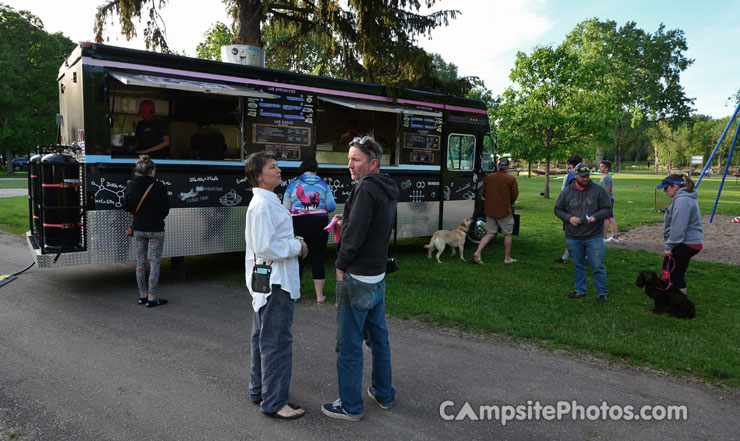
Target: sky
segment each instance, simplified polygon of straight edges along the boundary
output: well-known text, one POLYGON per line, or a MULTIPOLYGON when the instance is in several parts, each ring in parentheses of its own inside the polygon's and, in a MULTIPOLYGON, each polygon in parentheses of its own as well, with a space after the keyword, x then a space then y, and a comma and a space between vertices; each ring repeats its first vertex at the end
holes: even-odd
MULTIPOLYGON (((631 20, 646 32, 655 33, 662 22, 666 30, 683 29, 688 47, 685 56, 696 61, 680 77, 687 97, 695 98, 695 112, 718 118, 730 116, 735 108, 727 99, 740 89, 740 62, 737 45, 740 40, 740 2, 729 0, 503 0, 439 0, 431 10, 457 9, 461 14, 446 27, 439 27, 431 32, 431 38, 419 37, 419 45, 429 52, 439 53, 447 62, 457 64, 459 76, 479 76, 496 97, 512 84, 508 78, 518 51, 530 54, 535 46, 560 44, 577 24, 587 19, 612 20, 620 27, 631 20)), ((203 34, 217 21, 230 23, 221 0, 170 0, 161 12, 165 22, 168 43, 176 52, 194 56, 197 44, 204 40, 203 34)), ((29 10, 41 19, 47 32, 61 32, 74 41, 93 41, 93 26, 96 9, 104 0, 77 0, 70 2, 55 0, 0 0, 14 8, 29 10)), ((140 39, 127 42, 118 32, 108 31, 108 44, 144 49, 144 44, 140 39)))

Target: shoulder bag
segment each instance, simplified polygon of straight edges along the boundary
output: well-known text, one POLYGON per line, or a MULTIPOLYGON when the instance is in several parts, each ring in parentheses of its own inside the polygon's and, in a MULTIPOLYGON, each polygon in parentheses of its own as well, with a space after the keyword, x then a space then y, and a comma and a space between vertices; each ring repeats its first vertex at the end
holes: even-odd
POLYGON ((139 211, 144 200, 147 196, 154 185, 156 183, 151 183, 144 193, 141 198, 134 213, 132 214, 132 218, 130 227, 126 230, 126 235, 129 236, 133 236, 134 232, 133 228, 135 217, 138 212, 139 211))

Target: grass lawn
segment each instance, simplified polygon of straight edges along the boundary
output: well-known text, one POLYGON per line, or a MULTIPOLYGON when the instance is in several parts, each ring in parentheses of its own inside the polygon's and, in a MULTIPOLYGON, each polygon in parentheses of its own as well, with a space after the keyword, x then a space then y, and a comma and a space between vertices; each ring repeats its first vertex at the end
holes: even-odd
MULTIPOLYGON (((12 179, 0 179, 0 189, 24 188, 28 188, 27 178, 19 178, 14 176, 12 179)), ((3 177, 1 174, 0 178, 3 177)))
POLYGON ((16 234, 22 234, 29 230, 28 201, 28 196, 19 196, 17 197, 6 197, 0 198, 0 230, 16 234))
MULTIPOLYGON (((590 275, 588 297, 571 301, 565 297, 573 288, 572 265, 557 265, 552 260, 561 255, 564 248, 563 224, 553 215, 553 206, 562 181, 551 180, 551 200, 539 196, 544 187, 544 177, 527 178, 524 174, 518 178, 520 190, 517 212, 521 214, 521 232, 514 240, 512 254, 519 262, 509 265, 503 264, 503 246, 500 238, 483 252, 484 267, 471 264, 473 249, 465 249, 467 263, 445 253, 440 264, 426 259, 425 238, 400 240, 396 256, 401 270, 387 277, 387 311, 396 317, 411 318, 472 332, 502 336, 517 341, 533 342, 544 348, 554 348, 589 354, 623 363, 668 371, 678 376, 687 375, 736 387, 740 386, 740 303, 736 295, 740 280, 740 268, 731 265, 693 261, 687 273, 689 295, 696 305, 698 317, 688 321, 652 314, 652 302, 633 282, 641 269, 658 270, 662 261, 659 254, 608 247, 606 261, 610 303, 598 306, 590 275)), ((616 174, 615 179, 615 215, 621 232, 642 224, 662 222, 662 215, 650 212, 655 200, 654 188, 663 175, 616 174)), ((190 257, 185 261, 189 277, 210 279, 235 285, 235 289, 244 289, 243 253, 226 255, 190 257)), ((729 180, 724 187, 718 210, 719 214, 740 215, 740 186, 729 180)), ((701 182, 699 199, 702 213, 710 214, 720 179, 705 179, 701 182)), ((27 225, 26 198, 0 198, 0 213, 6 213, 8 199, 17 200, 20 224, 27 225)), ((333 299, 335 248, 330 246, 327 261, 327 294, 333 299)), ((302 289, 307 302, 314 300, 312 280, 304 274, 302 289)), ((667 206, 668 200, 660 191, 658 205, 667 206)), ((0 217, 3 230, 8 221, 0 217)))

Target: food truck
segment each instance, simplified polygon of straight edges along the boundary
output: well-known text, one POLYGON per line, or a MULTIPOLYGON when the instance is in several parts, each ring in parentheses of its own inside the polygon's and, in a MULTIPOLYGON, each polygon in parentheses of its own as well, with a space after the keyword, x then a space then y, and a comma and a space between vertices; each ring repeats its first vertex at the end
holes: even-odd
POLYGON ((81 43, 61 66, 58 77, 60 146, 41 146, 30 162, 29 191, 30 230, 26 239, 39 267, 44 267, 134 260, 133 242, 125 233, 132 216, 123 210, 124 191, 138 155, 133 152, 140 103, 144 100, 154 101, 156 117, 166 120, 171 141, 168 158, 156 159, 157 179, 166 185, 171 209, 167 221, 163 257, 183 256, 244 251, 245 212, 252 194, 244 173, 244 158, 255 151, 267 151, 276 156, 286 182, 275 191, 279 194, 298 173, 300 161, 313 156, 319 164, 319 174, 333 190, 340 214, 353 183, 347 168, 348 145, 340 140, 350 126, 363 134, 371 131, 384 150, 380 168, 397 182, 400 191, 396 230, 397 238, 427 236, 439 229, 454 229, 463 218, 474 216, 480 204, 478 191, 481 175, 492 170, 494 154, 486 105, 480 100, 403 89, 390 97, 387 88, 378 85, 90 43, 81 43), (223 160, 201 160, 190 148, 191 137, 203 119, 223 133, 227 146, 223 160))

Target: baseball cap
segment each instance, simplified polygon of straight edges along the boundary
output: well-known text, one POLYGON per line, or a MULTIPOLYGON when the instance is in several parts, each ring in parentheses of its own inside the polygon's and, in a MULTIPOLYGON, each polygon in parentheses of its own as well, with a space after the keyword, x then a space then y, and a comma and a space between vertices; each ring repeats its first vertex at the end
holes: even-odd
POLYGON ((155 105, 154 101, 150 100, 144 100, 140 102, 139 107, 138 115, 143 118, 145 118, 151 114, 151 112, 155 110, 155 105))
POLYGON ((576 166, 575 171, 579 176, 586 176, 590 175, 591 171, 591 167, 586 163, 581 163, 576 166))
POLYGON ((656 186, 657 189, 664 189, 672 185, 678 185, 680 186, 684 184, 683 180, 680 180, 676 181, 667 179, 663 179, 660 185, 656 186))
POLYGON ((500 166, 508 167, 510 164, 509 158, 503 157, 499 159, 498 164, 500 166))

